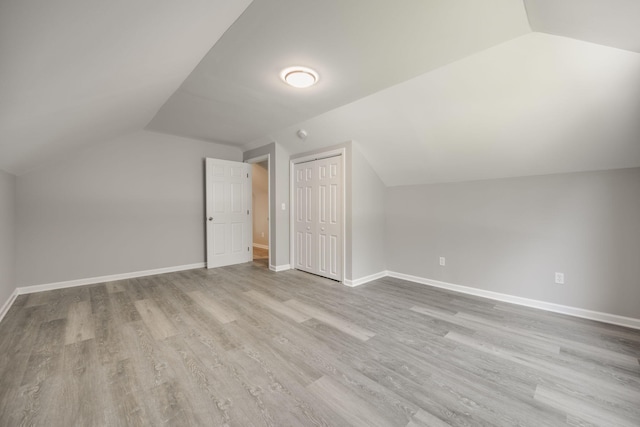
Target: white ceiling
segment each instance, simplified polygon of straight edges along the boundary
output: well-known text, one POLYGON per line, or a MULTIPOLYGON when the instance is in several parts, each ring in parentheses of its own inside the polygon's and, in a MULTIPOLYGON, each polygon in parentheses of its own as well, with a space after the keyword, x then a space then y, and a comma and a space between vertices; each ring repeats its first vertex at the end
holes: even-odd
POLYGON ((276 140, 293 154, 354 139, 387 185, 416 184, 640 166, 640 53, 640 0, 409 0, 398 2, 383 0, 116 0, 101 2, 94 0, 3 0, 0 4, 0 168, 18 175, 77 148, 144 128, 250 148, 276 140), (319 84, 304 90, 294 90, 279 81, 278 71, 293 64, 314 67, 321 75, 319 84), (295 131, 303 126, 310 134, 304 143, 295 137, 295 131))
POLYGON ((459 181, 640 166, 640 54, 552 35, 531 33, 484 51, 270 135, 293 154, 353 139, 387 186, 459 181), (310 134, 304 142, 298 139, 295 134, 300 127, 310 134))
POLYGON ((524 0, 531 27, 533 31, 569 37, 617 48, 640 53, 640 0, 524 0))
POLYGON ((254 0, 238 20, 213 47, 194 71, 158 113, 148 127, 153 130, 208 140, 241 145, 284 127, 315 116, 484 49, 526 33, 530 31, 523 2, 510 0, 408 0, 397 2, 385 0, 254 0), (279 78, 280 70, 293 65, 303 65, 316 69, 320 75, 319 84, 301 91, 285 85, 279 78))
POLYGON ((162 105, 184 80, 210 48, 245 9, 251 0, 55 0, 1 0, 0 5, 0 169, 20 174, 74 148, 104 140, 144 128, 162 105))

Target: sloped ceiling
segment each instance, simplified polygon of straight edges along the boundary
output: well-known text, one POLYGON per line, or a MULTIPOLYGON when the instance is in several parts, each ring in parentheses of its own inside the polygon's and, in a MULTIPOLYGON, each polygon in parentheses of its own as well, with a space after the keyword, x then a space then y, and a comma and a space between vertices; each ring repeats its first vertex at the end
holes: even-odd
POLYGON ((564 36, 640 53, 640 1, 636 0, 525 0, 525 4, 532 30, 557 35, 564 36))
POLYGON ((143 128, 250 148, 276 140, 294 154, 354 139, 387 186, 640 166, 640 103, 639 4, 637 0, 426 0, 322 0, 200 0, 79 1, 4 0, 0 6, 0 168, 19 174, 71 149, 143 128), (279 80, 279 70, 291 65, 309 65, 320 72, 320 83, 303 91, 290 88, 279 80), (310 133, 304 142, 294 135, 301 127, 310 133))
POLYGON ((315 116, 479 51, 530 32, 523 2, 510 0, 406 0, 399 2, 384 0, 254 0, 239 19, 210 51, 149 125, 149 129, 186 136, 241 145, 284 127, 315 116), (303 65, 316 69, 321 76, 318 84, 302 91, 287 86, 279 79, 280 70, 293 65, 303 65))
POLYGON ((20 174, 74 148, 104 140, 144 128, 162 105, 179 86, 211 47, 246 8, 251 0, 55 0, 1 0, 0 5, 0 169, 20 174))
POLYGON ((640 54, 551 35, 531 33, 484 51, 275 133, 271 136, 293 154, 319 147, 329 142, 357 140, 359 147, 387 186, 459 181, 640 166, 640 54), (310 135, 303 142, 294 134, 301 127, 310 135))

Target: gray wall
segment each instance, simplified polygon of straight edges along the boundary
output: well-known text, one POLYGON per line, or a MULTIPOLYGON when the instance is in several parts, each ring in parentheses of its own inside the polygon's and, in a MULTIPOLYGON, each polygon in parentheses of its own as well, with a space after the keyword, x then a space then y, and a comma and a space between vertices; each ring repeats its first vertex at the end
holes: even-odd
POLYGON ((272 190, 270 194, 271 210, 270 214, 271 222, 270 262, 271 266, 278 267, 289 265, 289 154, 278 144, 274 142, 258 148, 244 152, 242 157, 245 161, 267 155, 270 155, 269 173, 272 184, 272 190), (283 202, 285 205, 285 210, 280 209, 283 202))
POLYGON ((252 193, 253 225, 253 243, 261 245, 268 246, 269 240, 269 211, 268 188, 268 177, 267 162, 252 164, 252 193))
POLYGON ((1 170, 0 171, 0 307, 2 307, 9 298, 16 286, 15 279, 15 229, 16 225, 15 200, 15 193, 16 185, 14 176, 1 170))
POLYGON ((386 270, 385 253, 385 203, 386 187, 360 151, 358 144, 353 142, 351 153, 351 192, 352 204, 351 208, 352 258, 351 262, 352 268, 351 275, 354 280, 385 271, 386 270))
POLYGON ((387 268, 392 271, 528 298, 636 318, 640 317, 640 168, 448 184, 396 187, 387 189, 386 246, 387 268), (554 284, 554 272, 564 272, 566 284, 554 284), (438 256, 445 256, 447 264, 444 268, 438 265, 438 256))
POLYGON ((205 262, 204 193, 204 157, 241 161, 242 153, 237 148, 151 132, 141 131, 119 139, 93 146, 69 156, 64 160, 17 178, 17 285, 26 286, 205 262))

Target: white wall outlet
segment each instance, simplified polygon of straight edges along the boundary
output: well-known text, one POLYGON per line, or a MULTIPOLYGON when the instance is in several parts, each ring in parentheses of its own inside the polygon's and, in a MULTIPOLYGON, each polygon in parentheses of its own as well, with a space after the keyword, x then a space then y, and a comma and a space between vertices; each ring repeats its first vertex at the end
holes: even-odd
POLYGON ((261 237, 264 238, 265 237, 265 233, 263 232, 261 232, 261 237))
POLYGON ((282 211, 286 210, 286 205, 287 204, 283 203, 281 205, 281 210, 284 210, 282 211))
POLYGON ((555 272, 555 283, 558 284, 564 284, 565 282, 564 273, 559 272, 555 272))
POLYGON ((439 257, 439 264, 440 266, 444 266, 446 265, 446 261, 445 257, 439 257))

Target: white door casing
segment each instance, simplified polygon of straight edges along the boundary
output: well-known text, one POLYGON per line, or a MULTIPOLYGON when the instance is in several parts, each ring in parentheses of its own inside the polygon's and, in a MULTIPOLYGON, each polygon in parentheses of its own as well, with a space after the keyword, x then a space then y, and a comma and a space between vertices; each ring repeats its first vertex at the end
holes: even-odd
POLYGON ((336 280, 342 280, 343 250, 342 231, 343 227, 342 160, 341 155, 297 164, 294 165, 294 268, 316 274, 336 280))
POLYGON ((252 261, 251 245, 252 241, 251 204, 251 166, 246 163, 207 158, 205 166, 206 184, 206 230, 207 268, 212 268, 252 261))

